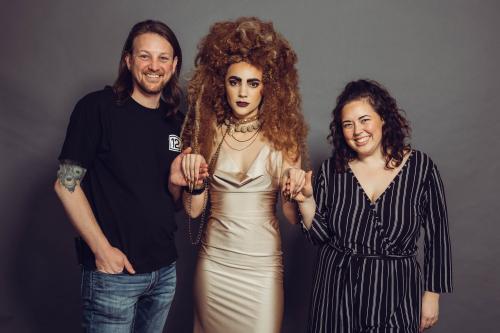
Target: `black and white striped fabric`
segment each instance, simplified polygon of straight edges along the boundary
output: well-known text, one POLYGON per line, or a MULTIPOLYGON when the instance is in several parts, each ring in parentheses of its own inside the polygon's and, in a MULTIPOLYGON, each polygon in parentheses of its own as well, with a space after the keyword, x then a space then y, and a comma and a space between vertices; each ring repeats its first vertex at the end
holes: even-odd
POLYGON ((405 164, 383 194, 373 204, 365 193, 350 169, 343 173, 335 172, 333 159, 328 159, 323 163, 314 184, 314 192, 317 208, 311 229, 305 232, 314 244, 321 245, 316 266, 308 328, 308 332, 343 332, 418 332, 420 320, 421 297, 423 290, 440 293, 452 291, 452 278, 451 255, 446 204, 443 185, 436 167, 429 157, 414 149, 405 164), (424 231, 424 250, 425 258, 423 278, 415 256, 421 227, 424 231))

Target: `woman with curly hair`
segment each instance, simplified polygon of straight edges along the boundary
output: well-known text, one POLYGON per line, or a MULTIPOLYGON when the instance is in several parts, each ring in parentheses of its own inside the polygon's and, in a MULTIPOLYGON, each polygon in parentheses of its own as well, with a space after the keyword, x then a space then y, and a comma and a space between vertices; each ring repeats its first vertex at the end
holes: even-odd
MULTIPOLYGON (((203 214, 208 200, 210 210, 205 229, 197 234, 191 231, 191 220, 189 224, 190 235, 194 243, 201 239, 195 278, 195 332, 252 332, 265 333, 280 332, 283 309, 283 267, 279 223, 274 211, 284 182, 293 168, 299 170, 306 155, 305 144, 307 129, 301 110, 296 65, 297 58, 289 43, 275 31, 271 22, 263 22, 256 18, 241 18, 234 21, 218 22, 213 25, 208 34, 199 44, 194 73, 188 87, 188 99, 189 109, 181 136, 184 147, 190 147, 193 151, 182 158, 182 169, 189 186, 183 197, 186 210, 191 219, 203 214), (206 186, 200 186, 200 177, 197 170, 208 164, 209 176, 206 186)), ((283 213, 290 223, 297 223, 299 219, 295 202, 282 200, 283 213)), ((304 178, 304 172, 295 171, 295 176, 304 178)))
POLYGON ((308 332, 420 332, 437 323, 439 293, 452 291, 451 257, 446 204, 443 186, 437 167, 427 155, 411 148, 407 141, 410 133, 409 124, 397 106, 395 99, 377 81, 359 80, 348 84, 338 98, 330 128, 329 138, 333 144, 333 156, 323 163, 314 182, 314 197, 310 183, 305 184, 296 200, 302 201, 301 209, 304 229, 312 242, 320 246, 314 279, 308 332), (422 287, 420 267, 416 259, 417 244, 422 226, 424 231, 424 267, 422 287))

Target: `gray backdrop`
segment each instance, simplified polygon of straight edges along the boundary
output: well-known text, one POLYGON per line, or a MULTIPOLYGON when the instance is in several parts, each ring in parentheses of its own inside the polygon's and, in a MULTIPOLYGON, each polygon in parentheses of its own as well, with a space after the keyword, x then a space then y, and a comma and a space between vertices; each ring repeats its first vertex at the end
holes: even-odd
MULTIPOLYGON (((500 42, 499 1, 411 1, 405 0, 383 1, 260 1, 95 1, 20 0, 2 3, 0 17, 1 62, 0 71, 0 154, 1 205, 0 242, 0 332, 79 332, 80 311, 79 294, 80 280, 73 247, 74 232, 52 190, 58 156, 71 110, 81 96, 114 81, 122 45, 131 26, 137 21, 149 18, 165 20, 178 35, 185 57, 183 76, 187 77, 191 69, 197 43, 214 21, 252 15, 271 21, 288 38, 298 53, 303 109, 310 126, 309 144, 314 169, 329 155, 330 147, 325 140, 335 97, 349 80, 362 77, 374 78, 386 85, 406 111, 413 127, 413 146, 429 154, 439 166, 446 186, 453 246, 455 293, 441 297, 441 320, 432 332, 492 332, 500 316, 499 249, 500 231, 496 191, 498 187, 500 117, 498 112, 500 42)), ((283 332, 304 332, 308 309, 313 264, 316 250, 304 240, 298 227, 282 223, 283 247, 285 255, 285 279, 286 305, 283 332)), ((180 217, 177 241, 179 249, 177 294, 165 332, 190 332, 192 323, 191 288, 196 249, 188 245, 184 221, 180 217)))

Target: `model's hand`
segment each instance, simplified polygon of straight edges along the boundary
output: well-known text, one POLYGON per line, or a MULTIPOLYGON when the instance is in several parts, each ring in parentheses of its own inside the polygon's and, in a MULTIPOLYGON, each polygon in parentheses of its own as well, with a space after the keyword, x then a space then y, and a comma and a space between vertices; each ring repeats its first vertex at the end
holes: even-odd
MULTIPOLYGON (((184 149, 182 153, 177 156, 172 163, 170 169, 170 173, 169 180, 173 185, 180 186, 187 186, 188 184, 184 168, 184 164, 189 161, 184 161, 186 157, 191 155, 191 148, 189 147, 184 149)), ((207 176, 208 178, 208 165, 204 162, 204 158, 200 155, 197 156, 201 156, 203 162, 202 164, 200 160, 199 166, 197 172, 200 179, 200 185, 207 176)), ((189 157, 188 160, 192 160, 189 157)))
POLYGON ((185 150, 186 153, 182 157, 181 166, 185 184, 189 186, 199 186, 203 184, 204 179, 208 177, 208 166, 203 156, 199 154, 191 154, 190 148, 185 150))
POLYGON ((427 329, 433 326, 438 321, 439 311, 439 294, 433 292, 427 291, 423 293, 422 302, 421 317, 420 328, 419 332, 423 332, 426 328, 427 329))
POLYGON ((312 197, 313 193, 312 184, 312 171, 305 172, 304 170, 296 168, 290 168, 285 171, 282 184, 282 193, 284 198, 288 200, 294 200, 300 203, 312 197))
POLYGON ((95 261, 96 267, 98 271, 110 274, 117 274, 121 273, 125 270, 131 274, 135 274, 135 270, 124 253, 120 250, 118 248, 109 246, 103 250, 98 253, 95 253, 95 261))

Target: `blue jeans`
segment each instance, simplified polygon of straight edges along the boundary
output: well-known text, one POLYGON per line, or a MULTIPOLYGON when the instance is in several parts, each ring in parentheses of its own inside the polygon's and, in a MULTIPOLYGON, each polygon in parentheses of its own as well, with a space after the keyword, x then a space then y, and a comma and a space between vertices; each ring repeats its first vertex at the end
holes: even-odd
POLYGON ((150 273, 130 275, 125 273, 117 274, 108 274, 83 268, 82 277, 83 321, 84 332, 89 333, 161 333, 163 329, 175 293, 176 279, 176 270, 175 263, 150 273))

